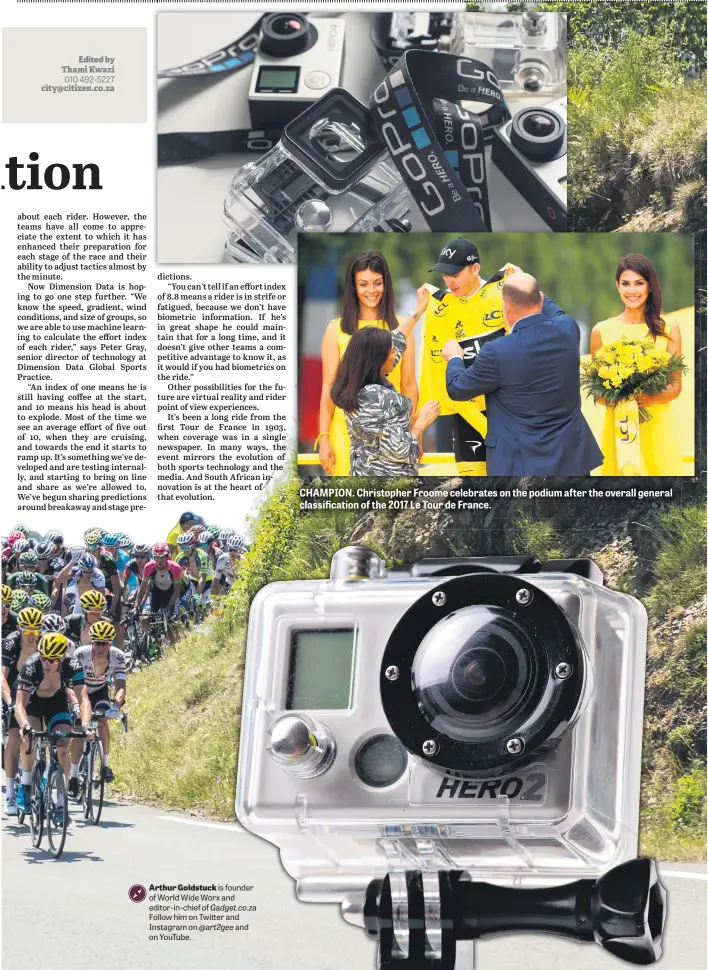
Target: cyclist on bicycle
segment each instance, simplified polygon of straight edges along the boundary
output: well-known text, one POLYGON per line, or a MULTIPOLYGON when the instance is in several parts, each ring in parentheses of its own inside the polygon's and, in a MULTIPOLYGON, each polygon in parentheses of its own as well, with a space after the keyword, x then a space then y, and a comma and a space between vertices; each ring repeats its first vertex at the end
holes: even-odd
POLYGON ((141 584, 136 599, 136 609, 139 613, 144 606, 144 614, 141 620, 145 633, 149 627, 149 614, 164 610, 172 611, 181 592, 181 568, 169 558, 169 548, 167 543, 159 542, 153 546, 153 559, 145 565, 141 584))
POLYGON ((20 744, 19 726, 15 718, 14 709, 18 671, 24 662, 36 652, 43 619, 42 611, 34 607, 21 609, 17 617, 18 629, 4 638, 2 645, 2 684, 3 718, 7 727, 7 742, 5 750, 4 765, 6 776, 6 786, 5 809, 7 815, 17 815, 15 783, 19 760, 20 744))
POLYGON ((3 583, 2 586, 2 636, 5 637, 15 632, 18 628, 16 612, 12 608, 13 591, 8 585, 3 583))
POLYGON ((67 619, 67 626, 66 635, 79 646, 91 643, 90 630, 91 625, 104 618, 107 605, 106 597, 97 590, 89 590, 80 597, 80 605, 83 612, 71 614, 67 619))
POLYGON ((211 590, 213 598, 222 595, 226 595, 238 573, 241 561, 248 548, 244 538, 237 533, 233 533, 226 541, 226 552, 221 555, 217 561, 211 590))
MULTIPOLYGON (((113 624, 105 620, 100 620, 92 625, 90 631, 91 645, 80 647, 75 656, 83 668, 87 692, 92 712, 96 707, 96 703, 110 701, 109 690, 109 680, 113 683, 115 694, 113 700, 114 709, 120 709, 126 701, 126 661, 124 653, 112 644, 116 636, 116 630, 113 624)), ((69 794, 76 798, 79 790, 79 769, 83 746, 81 741, 72 741, 71 750, 71 771, 68 786, 69 794)), ((102 776, 105 782, 110 783, 115 777, 108 763, 110 740, 110 733, 106 721, 102 718, 98 724, 98 732, 103 748, 102 776)))
MULTIPOLYGON (((20 667, 16 683, 15 716, 22 737, 26 737, 33 730, 41 730, 43 723, 48 733, 60 726, 67 730, 71 730, 72 716, 72 699, 69 694, 69 688, 73 691, 80 708, 82 728, 88 737, 92 737, 91 723, 91 709, 84 685, 84 673, 80 663, 74 658, 65 657, 69 642, 65 635, 54 633, 45 633, 40 639, 37 653, 32 654, 20 667)), ((17 800, 17 808, 25 813, 29 812, 32 760, 28 747, 21 749, 20 755, 22 766, 21 784, 17 800)), ((70 764, 69 746, 61 739, 57 745, 57 755, 68 780, 70 764)))
POLYGON ((32 589, 48 594, 51 587, 51 581, 38 572, 39 560, 35 550, 30 549, 20 555, 18 561, 18 570, 8 576, 6 582, 12 589, 22 587, 26 588, 31 585, 32 589), (31 575, 34 579, 30 580, 31 575))
POLYGON ((117 533, 110 533, 97 531, 86 535, 87 547, 96 558, 98 568, 102 572, 106 582, 106 594, 110 599, 108 611, 113 622, 119 625, 122 601, 122 589, 119 568, 115 555, 120 537, 117 533))
POLYGON ((176 540, 180 551, 180 557, 189 556, 189 571, 193 579, 197 584, 197 594, 203 602, 207 601, 214 574, 214 567, 207 553, 199 548, 199 532, 194 529, 189 532, 184 533, 176 540))
POLYGON ((170 531, 167 537, 167 542, 171 555, 176 555, 178 551, 177 544, 177 540, 180 535, 194 528, 201 530, 204 526, 203 519, 192 512, 185 512, 180 517, 179 521, 170 531))
MULTIPOLYGON (((72 612, 80 613, 80 598, 83 593, 93 589, 101 592, 106 595, 106 586, 104 574, 97 566, 97 561, 94 555, 83 551, 75 560, 70 562, 57 576, 54 583, 54 594, 59 597, 65 583, 66 589, 64 595, 65 606, 72 612)), ((59 606, 57 599, 53 599, 54 605, 59 606)))
POLYGON ((126 593, 125 597, 128 601, 133 598, 142 580, 144 569, 151 557, 151 549, 149 545, 145 544, 136 544, 133 549, 133 555, 127 563, 123 571, 122 578, 123 586, 126 593))

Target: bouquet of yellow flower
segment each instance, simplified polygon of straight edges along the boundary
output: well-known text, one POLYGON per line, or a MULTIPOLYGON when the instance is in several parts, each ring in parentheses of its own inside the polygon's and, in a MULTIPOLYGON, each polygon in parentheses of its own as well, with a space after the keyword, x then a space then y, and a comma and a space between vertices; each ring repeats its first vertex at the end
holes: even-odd
MULTIPOLYGON (((582 363, 581 385, 596 402, 602 398, 607 406, 614 406, 625 401, 634 400, 640 395, 651 395, 660 393, 669 386, 677 375, 687 369, 683 357, 660 350, 651 339, 638 340, 621 340, 605 345, 587 362, 582 363)), ((646 408, 639 406, 639 422, 647 422, 652 418, 646 408)))

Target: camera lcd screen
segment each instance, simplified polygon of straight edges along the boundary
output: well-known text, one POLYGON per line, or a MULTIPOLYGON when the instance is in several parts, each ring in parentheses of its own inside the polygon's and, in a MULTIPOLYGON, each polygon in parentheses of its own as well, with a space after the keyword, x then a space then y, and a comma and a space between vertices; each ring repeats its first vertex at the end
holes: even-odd
POLYGON ((354 629, 337 630, 318 630, 294 631, 292 635, 286 708, 290 710, 347 709, 350 705, 354 651, 354 629))
POLYGON ((293 93, 297 91, 300 68, 266 66, 260 68, 256 86, 256 92, 261 93, 275 92, 280 93, 293 93))

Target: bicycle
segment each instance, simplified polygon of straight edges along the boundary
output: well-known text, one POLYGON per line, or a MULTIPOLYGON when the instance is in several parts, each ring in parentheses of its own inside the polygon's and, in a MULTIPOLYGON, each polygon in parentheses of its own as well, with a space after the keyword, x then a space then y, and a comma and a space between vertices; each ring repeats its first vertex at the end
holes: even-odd
POLYGON ((146 642, 147 637, 142 627, 140 616, 137 610, 133 609, 126 615, 125 626, 124 651, 126 656, 126 668, 129 672, 142 663, 146 655, 147 646, 146 642))
MULTIPOLYGON (((38 741, 32 772, 30 803, 30 834, 33 847, 39 848, 43 837, 45 821, 50 854, 56 859, 61 855, 65 843, 69 812, 68 797, 64 772, 57 755, 57 744, 61 739, 85 738, 84 733, 55 731, 45 732, 31 730, 28 750, 31 755, 34 740, 38 741)), ((18 821, 24 822, 25 813, 18 813, 18 821)))

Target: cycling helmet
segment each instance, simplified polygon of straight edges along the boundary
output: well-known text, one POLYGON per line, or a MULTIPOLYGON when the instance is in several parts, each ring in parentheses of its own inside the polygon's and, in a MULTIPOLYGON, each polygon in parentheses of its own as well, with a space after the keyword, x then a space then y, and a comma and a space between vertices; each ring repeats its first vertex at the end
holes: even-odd
POLYGON ((40 655, 48 659, 62 659, 66 653, 69 645, 69 641, 66 636, 60 633, 49 632, 43 635, 39 641, 38 648, 40 655))
POLYGON ((39 557, 34 549, 28 549, 19 556, 18 562, 20 569, 38 565, 39 561, 39 557))
POLYGON ((176 542, 177 546, 182 549, 191 548, 193 541, 193 537, 191 532, 186 532, 178 536, 176 542))
POLYGON ((45 536, 45 540, 52 543, 52 544, 63 543, 64 539, 64 535, 62 531, 56 529, 52 529, 47 532, 45 536))
POLYGON ((43 614, 41 610, 34 606, 28 606, 19 611, 17 618, 18 626, 22 629, 26 629, 39 631, 42 625, 43 619, 43 614))
POLYGON ((133 549, 133 556, 136 558, 149 558, 151 554, 151 550, 149 545, 145 544, 136 544, 133 549))
POLYGON ((218 526, 209 526, 205 529, 211 536, 213 540, 218 540, 220 534, 220 530, 218 526))
POLYGON ((14 530, 8 535, 7 539, 10 545, 14 545, 18 541, 24 540, 24 534, 20 531, 14 530))
POLYGON ((43 613, 47 611, 51 604, 50 598, 45 594, 41 592, 35 592, 29 597, 26 606, 34 606, 42 611, 43 613))
POLYGON ((116 628, 112 623, 106 620, 100 620, 90 626, 89 632, 91 640, 112 641, 116 638, 116 628))
POLYGON ((119 533, 108 533, 103 535, 103 544, 106 546, 118 546, 121 537, 119 533))
POLYGON ((76 564, 82 572, 87 572, 96 568, 97 564, 96 558, 90 553, 82 553, 78 558, 76 564))
POLYGON ((206 545, 210 544, 213 540, 211 535, 206 529, 198 533, 197 540, 200 545, 202 544, 206 545))
POLYGON ((92 531, 84 534, 84 539, 88 548, 95 548, 101 545, 102 539, 102 533, 99 531, 92 531))
POLYGON ((2 586, 2 602, 3 606, 9 606, 12 600, 13 591, 10 586, 3 583, 2 586))
POLYGON ((37 584, 39 577, 37 573, 29 571, 21 571, 17 573, 16 586, 23 588, 29 588, 33 589, 37 584))
POLYGON ((153 556, 160 557, 169 555, 169 545, 165 542, 158 542, 153 545, 152 550, 153 556))
POLYGON ((28 599, 28 595, 25 590, 15 589, 13 591, 11 603, 11 609, 16 612, 22 609, 28 599))
POLYGON ((37 546, 35 551, 38 559, 48 559, 53 555, 54 547, 53 543, 45 539, 40 543, 37 546))
POLYGON ((44 615, 41 629, 43 633, 53 632, 54 633, 65 633, 67 626, 67 621, 60 615, 56 613, 48 613, 44 615))
POLYGON ((244 538, 239 533, 234 533, 226 540, 226 547, 229 552, 234 551, 242 553, 246 552, 248 548, 244 538))
POLYGON ((13 530, 21 533, 24 537, 28 537, 30 531, 28 527, 22 524, 17 524, 19 525, 14 526, 13 530))
POLYGON ((31 550, 30 544, 25 538, 21 538, 13 544, 13 554, 20 555, 26 551, 31 550))
POLYGON ((81 595, 80 600, 81 607, 86 611, 98 612, 99 611, 103 612, 106 608, 107 604, 106 598, 103 594, 96 590, 89 590, 81 595))
POLYGON ((133 543, 129 536, 125 534, 120 534, 119 540, 118 544, 119 548, 129 550, 133 548, 133 543))

